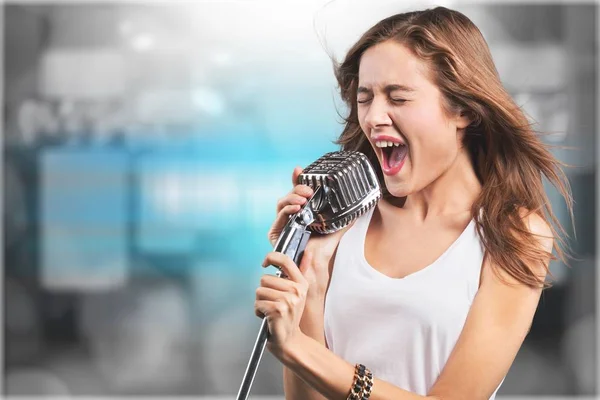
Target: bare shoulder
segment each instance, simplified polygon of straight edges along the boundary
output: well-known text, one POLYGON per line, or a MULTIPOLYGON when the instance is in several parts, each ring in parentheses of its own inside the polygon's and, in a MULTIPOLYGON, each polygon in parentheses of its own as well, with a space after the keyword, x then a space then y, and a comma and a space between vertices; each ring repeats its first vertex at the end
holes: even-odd
POLYGON ((538 214, 530 211, 524 208, 520 208, 520 215, 529 231, 532 234, 537 238, 539 243, 543 250, 551 253, 553 246, 554 236, 549 224, 538 214))
MULTIPOLYGON (((554 244, 554 236, 551 228, 544 218, 538 214, 530 211, 524 208, 520 208, 519 214, 523 221, 526 228, 533 235, 536 240, 540 250, 547 253, 547 258, 541 262, 529 261, 526 265, 532 272, 542 280, 547 276, 550 259, 550 254, 552 253, 554 244)), ((486 256, 484 262, 481 279, 481 287, 489 285, 503 285, 507 283, 519 285, 519 281, 507 271, 494 263, 486 256)))

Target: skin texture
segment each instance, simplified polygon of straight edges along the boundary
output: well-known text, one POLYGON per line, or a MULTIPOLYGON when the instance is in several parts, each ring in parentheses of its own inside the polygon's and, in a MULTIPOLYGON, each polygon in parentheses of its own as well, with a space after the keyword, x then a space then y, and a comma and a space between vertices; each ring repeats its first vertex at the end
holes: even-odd
MULTIPOLYGON (((468 223, 470 207, 481 189, 466 150, 461 145, 462 136, 470 121, 458 111, 450 116, 444 112, 441 93, 429 77, 428 67, 402 45, 392 42, 383 42, 367 50, 361 59, 357 99, 360 125, 381 161, 381 151, 374 143, 373 137, 383 134, 396 138, 409 145, 409 154, 402 169, 395 176, 385 176, 385 184, 393 197, 379 202, 367 234, 365 254, 371 265, 390 276, 401 277, 421 269, 453 242, 468 223), (438 244, 427 251, 410 252, 405 249, 418 249, 424 237, 438 244), (404 251, 402 266, 396 262, 400 245, 404 251), (390 85, 406 86, 412 90, 390 90, 390 85)), ((353 380, 354 367, 327 349, 318 331, 322 329, 322 303, 328 282, 335 247, 339 239, 339 235, 326 241, 327 246, 314 246, 307 252, 299 268, 286 256, 272 252, 265 257, 264 265, 278 265, 290 279, 284 280, 271 276, 264 277, 256 293, 255 312, 259 316, 267 318, 271 335, 268 349, 286 366, 286 398, 346 398, 353 380)), ((486 257, 483 264, 479 288, 456 346, 438 379, 426 397, 415 394, 376 378, 370 399, 488 399, 507 373, 530 327, 542 290, 529 288, 504 273, 486 257)), ((553 241, 550 228, 539 216, 522 209, 522 217, 532 233, 539 235, 539 247, 551 253, 553 241)), ((532 271, 543 278, 548 260, 529 265, 532 271)), ((287 207, 299 198, 288 196, 278 204, 278 210, 287 207)))

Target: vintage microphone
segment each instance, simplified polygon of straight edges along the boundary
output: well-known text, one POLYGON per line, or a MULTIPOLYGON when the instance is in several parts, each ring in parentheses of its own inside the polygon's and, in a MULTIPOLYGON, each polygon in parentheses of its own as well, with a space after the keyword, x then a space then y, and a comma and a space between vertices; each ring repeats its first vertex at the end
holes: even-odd
MULTIPOLYGON (((296 183, 310 186, 314 191, 313 195, 297 213, 291 216, 281 233, 273 250, 287 255, 299 265, 311 231, 322 234, 333 233, 347 226, 355 219, 376 205, 381 196, 381 190, 377 176, 366 156, 362 153, 354 151, 339 151, 326 154, 305 168, 296 183)), ((237 396, 237 400, 246 400, 248 396, 267 342, 269 331, 266 317, 264 317, 242 383, 237 396)), ((280 269, 276 275, 283 276, 280 269)))

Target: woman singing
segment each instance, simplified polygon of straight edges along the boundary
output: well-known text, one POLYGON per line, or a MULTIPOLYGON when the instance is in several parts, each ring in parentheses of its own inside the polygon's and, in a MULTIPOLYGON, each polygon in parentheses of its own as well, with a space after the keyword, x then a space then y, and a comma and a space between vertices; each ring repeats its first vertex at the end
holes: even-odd
MULTIPOLYGON (((370 158, 385 189, 379 204, 343 232, 311 238, 299 268, 284 254, 269 252, 263 264, 281 267, 288 280, 265 274, 256 293, 255 314, 267 318, 270 334, 268 348, 283 364, 286 399, 462 399, 493 399, 530 328, 542 290, 548 286, 546 277, 553 250, 563 259, 560 234, 565 234, 552 211, 542 183, 545 178, 557 187, 571 210, 571 200, 567 181, 558 163, 541 141, 501 83, 487 44, 478 28, 463 14, 443 7, 399 14, 380 21, 364 34, 335 69, 342 97, 350 109, 339 142, 344 150, 360 150, 370 158)), ((274 242, 290 214, 297 212, 312 192, 308 186, 298 185, 278 202, 278 214, 268 236, 274 242)), ((293 170, 294 183, 302 169, 293 170)))

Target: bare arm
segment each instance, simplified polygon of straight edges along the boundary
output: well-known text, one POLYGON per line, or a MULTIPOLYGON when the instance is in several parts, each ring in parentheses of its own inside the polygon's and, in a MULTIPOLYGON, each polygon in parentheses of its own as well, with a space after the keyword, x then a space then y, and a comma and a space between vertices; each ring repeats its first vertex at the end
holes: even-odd
MULTIPOLYGON (((325 348, 325 340, 323 332, 323 304, 316 301, 313 305, 306 304, 300 325, 300 329, 305 335, 313 340, 319 345, 325 348)), ((290 369, 284 363, 283 370, 283 382, 285 397, 286 400, 306 399, 307 400, 322 400, 326 398, 313 388, 307 384, 290 369)))

